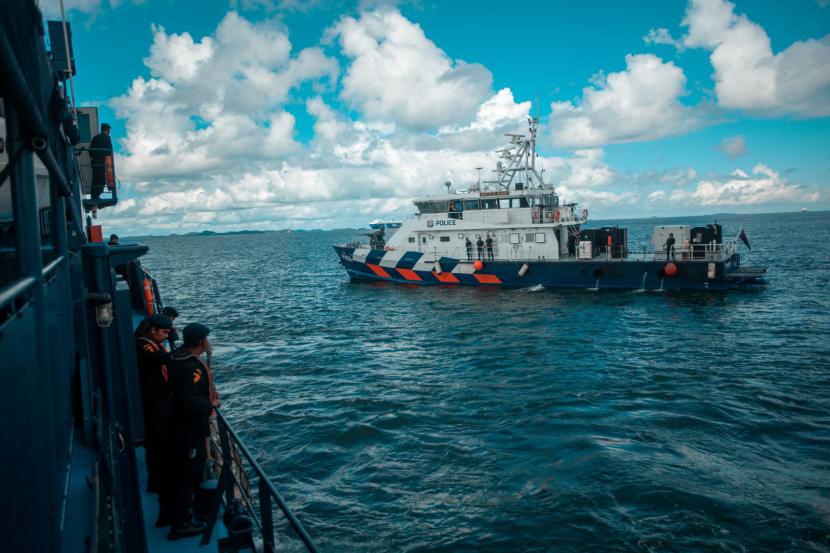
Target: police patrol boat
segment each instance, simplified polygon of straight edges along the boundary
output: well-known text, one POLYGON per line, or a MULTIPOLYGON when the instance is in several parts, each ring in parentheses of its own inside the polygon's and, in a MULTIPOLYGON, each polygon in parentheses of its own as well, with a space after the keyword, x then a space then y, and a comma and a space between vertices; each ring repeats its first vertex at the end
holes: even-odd
POLYGON ((90 167, 91 136, 97 131, 97 108, 76 107, 70 93, 76 70, 68 21, 45 22, 35 0, 0 1, 0 369, 2 420, 0 427, 0 503, 4 508, 0 523, 2 551, 51 552, 69 551, 104 552, 275 551, 277 540, 291 535, 277 528, 274 514, 282 514, 307 551, 316 552, 316 545, 218 408, 213 423, 210 470, 217 477, 202 484, 204 501, 197 502, 206 524, 200 536, 167 542, 167 528, 157 528, 158 498, 148 493, 142 441, 144 432, 134 331, 144 316, 160 312, 163 306, 157 281, 139 261, 149 248, 139 244, 104 242, 101 225, 93 224, 93 216, 118 202, 116 166, 109 150, 100 167, 110 190, 98 198, 90 183, 95 166, 90 167), (48 32, 51 48, 47 52, 44 37, 48 32))
POLYGON ((479 182, 465 190, 454 190, 448 181, 445 194, 424 197, 413 200, 418 212, 403 222, 387 240, 382 228, 370 234, 370 244, 348 243, 333 247, 352 280, 369 280, 424 285, 434 284, 518 287, 542 286, 555 288, 690 289, 725 290, 749 284, 762 284, 767 268, 742 266, 738 243, 739 239, 749 247, 743 228, 734 240, 723 242, 722 225, 690 226, 655 226, 652 238, 652 251, 632 252, 628 246, 627 229, 616 227, 586 228, 590 212, 574 203, 562 203, 553 185, 545 181, 536 167, 536 139, 539 117, 530 117, 528 134, 508 134, 509 146, 500 150, 493 180, 479 182))

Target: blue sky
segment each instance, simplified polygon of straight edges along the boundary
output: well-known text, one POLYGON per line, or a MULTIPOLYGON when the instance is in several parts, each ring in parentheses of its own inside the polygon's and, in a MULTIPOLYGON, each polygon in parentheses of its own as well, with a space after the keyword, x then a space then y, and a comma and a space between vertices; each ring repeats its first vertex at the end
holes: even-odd
MULTIPOLYGON (((447 179, 462 187, 476 178, 475 166, 493 167, 503 133, 521 129, 538 94, 543 136, 539 149, 546 176, 565 200, 579 201, 598 218, 830 208, 830 8, 827 1, 756 2, 715 0, 616 2, 537 2, 507 5, 503 2, 234 2, 68 0, 79 73, 74 84, 79 105, 99 104, 103 118, 113 124, 122 202, 101 216, 109 229, 126 234, 262 228, 326 228, 363 225, 374 218, 400 218, 412 211, 411 198, 439 192, 447 179)), ((53 0, 41 4, 48 17, 57 11, 53 0)))

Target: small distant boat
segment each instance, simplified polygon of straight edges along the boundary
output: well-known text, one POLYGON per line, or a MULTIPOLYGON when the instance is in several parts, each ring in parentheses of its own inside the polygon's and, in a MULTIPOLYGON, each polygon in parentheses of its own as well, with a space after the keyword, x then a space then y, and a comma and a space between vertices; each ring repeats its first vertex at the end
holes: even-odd
POLYGON ((806 208, 801 208, 801 212, 803 213, 804 212, 808 212, 808 209, 806 208))
POLYGON ((397 229, 401 227, 402 222, 385 222, 381 220, 375 220, 370 223, 370 227, 375 230, 384 229, 397 229))

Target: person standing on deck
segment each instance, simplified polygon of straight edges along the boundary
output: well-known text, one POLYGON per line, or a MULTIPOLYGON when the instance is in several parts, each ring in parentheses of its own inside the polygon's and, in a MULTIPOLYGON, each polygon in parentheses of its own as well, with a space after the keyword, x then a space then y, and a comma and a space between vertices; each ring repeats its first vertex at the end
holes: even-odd
POLYGON ((168 485, 165 491, 170 494, 170 519, 158 522, 172 524, 167 540, 174 540, 199 534, 204 530, 205 524, 191 520, 191 511, 195 489, 200 481, 206 458, 205 440, 210 434, 209 420, 214 408, 218 406, 218 399, 212 399, 212 388, 209 370, 199 357, 203 353, 211 354, 212 348, 208 338, 209 328, 198 323, 190 323, 182 330, 183 346, 171 354, 170 388, 172 409, 168 437, 168 460, 170 467, 168 485))
POLYGON ((144 426, 144 439, 145 455, 148 477, 147 492, 158 493, 165 479, 164 472, 165 468, 164 455, 165 433, 169 411, 167 387, 170 355, 163 345, 172 326, 171 322, 166 316, 156 314, 147 318, 142 327, 146 328, 136 339, 136 347, 144 426))
POLYGON ((110 136, 111 126, 106 123, 101 123, 101 133, 93 137, 90 143, 89 150, 91 162, 92 172, 91 195, 93 200, 98 200, 107 183, 106 168, 106 158, 109 157, 112 162, 113 150, 112 142, 110 136))
POLYGON ((488 260, 492 261, 494 260, 493 247, 493 239, 488 233, 486 240, 486 244, 487 256, 488 260))
POLYGON ((472 243, 469 238, 468 236, 466 239, 465 247, 466 249, 467 261, 472 261, 472 253, 473 247, 472 243))
POLYGON ((477 256, 478 260, 482 260, 482 258, 484 243, 480 236, 479 234, 476 242, 477 250, 477 256))
POLYGON ((670 256, 673 261, 675 257, 674 247, 675 239, 673 233, 669 233, 669 235, 665 243, 666 253, 666 259, 669 260, 670 256))

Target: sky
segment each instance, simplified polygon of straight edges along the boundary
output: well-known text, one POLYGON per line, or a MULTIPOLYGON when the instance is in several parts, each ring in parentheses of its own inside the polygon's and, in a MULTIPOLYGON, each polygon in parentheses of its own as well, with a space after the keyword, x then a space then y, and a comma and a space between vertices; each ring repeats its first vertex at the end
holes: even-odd
MULTIPOLYGON (((412 198, 441 193, 447 180, 460 190, 493 170, 507 132, 526 132, 528 115, 539 113, 539 162, 563 201, 578 201, 595 219, 830 209, 830 0, 750 1, 743 0, 531 2, 475 1, 317 1, 65 0, 78 69, 74 84, 77 104, 99 106, 102 121, 112 123, 120 203, 98 215, 107 230, 126 235, 215 230, 360 227, 375 219, 400 220, 413 212, 412 198)), ((45 18, 60 18, 58 0, 41 0, 45 18)))

